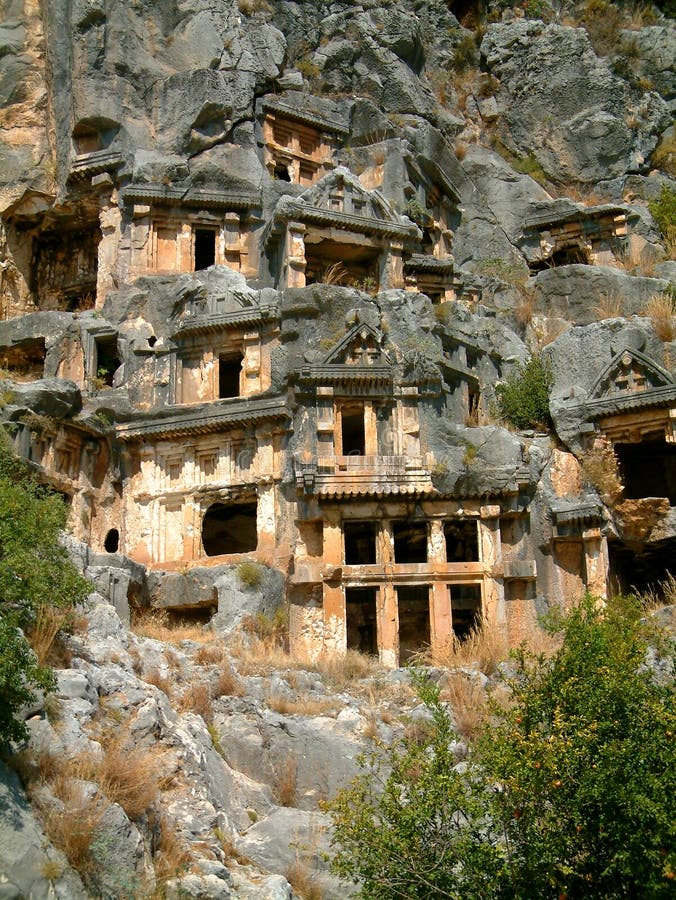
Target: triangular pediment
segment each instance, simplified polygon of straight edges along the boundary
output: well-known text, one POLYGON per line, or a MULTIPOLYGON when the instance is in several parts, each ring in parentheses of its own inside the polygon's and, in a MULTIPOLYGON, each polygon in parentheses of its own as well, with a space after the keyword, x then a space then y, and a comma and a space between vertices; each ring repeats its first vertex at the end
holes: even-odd
POLYGON ((390 365, 390 360, 382 348, 382 333, 368 324, 360 323, 350 329, 347 333, 331 350, 324 361, 323 365, 371 366, 378 365, 390 365))
POLYGON ((591 388, 590 395, 590 400, 598 400, 614 396, 647 391, 675 384, 673 375, 645 354, 638 350, 626 348, 617 354, 599 375, 591 388))
POLYGON ((339 167, 328 174, 297 198, 312 207, 330 212, 359 216, 385 222, 399 222, 400 218, 378 190, 369 191, 362 184, 347 168, 339 167))

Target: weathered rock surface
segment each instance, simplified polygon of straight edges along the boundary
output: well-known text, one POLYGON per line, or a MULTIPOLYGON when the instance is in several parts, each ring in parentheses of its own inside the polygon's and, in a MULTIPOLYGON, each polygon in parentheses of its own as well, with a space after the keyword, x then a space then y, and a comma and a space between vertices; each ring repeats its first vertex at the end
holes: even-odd
POLYGON ((584 30, 532 21, 490 25, 480 47, 489 71, 501 81, 497 99, 502 110, 501 135, 519 153, 532 153, 546 171, 557 178, 592 182, 642 168, 655 145, 658 135, 668 123, 667 106, 658 94, 636 92, 613 74, 607 63, 594 53, 584 30), (627 125, 627 114, 633 112, 634 125, 627 125))

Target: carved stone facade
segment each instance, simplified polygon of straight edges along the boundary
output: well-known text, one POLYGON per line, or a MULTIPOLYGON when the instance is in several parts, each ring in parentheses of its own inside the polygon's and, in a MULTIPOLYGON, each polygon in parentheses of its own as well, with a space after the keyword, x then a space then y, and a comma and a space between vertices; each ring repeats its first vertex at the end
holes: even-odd
MULTIPOLYGON (((122 553, 156 571, 233 564, 249 559, 280 569, 286 580, 293 652, 310 657, 354 649, 377 654, 389 667, 404 663, 427 646, 440 650, 483 621, 518 642, 544 600, 561 603, 587 589, 604 596, 614 572, 626 585, 632 554, 646 546, 667 553, 676 503, 676 384, 672 372, 642 346, 619 347, 560 401, 578 457, 537 434, 514 435, 492 421, 496 385, 522 353, 520 340, 493 315, 473 320, 483 282, 456 271, 452 245, 463 214, 454 158, 440 133, 417 147, 407 140, 377 137, 345 150, 349 127, 308 102, 308 109, 272 96, 260 102, 245 151, 258 154, 259 182, 219 170, 161 178, 115 151, 84 126, 77 131, 68 181, 59 204, 29 192, 5 214, 3 238, 9 253, 3 280, 0 361, 14 385, 4 415, 16 447, 71 505, 72 532, 99 552, 122 553), (622 503, 605 503, 583 480, 580 459, 600 441, 613 449, 626 485, 622 503), (642 503, 661 498, 648 524, 642 503)), ((535 269, 583 255, 588 263, 626 236, 628 218, 622 207, 560 208, 554 202, 524 222, 523 253, 535 269)))

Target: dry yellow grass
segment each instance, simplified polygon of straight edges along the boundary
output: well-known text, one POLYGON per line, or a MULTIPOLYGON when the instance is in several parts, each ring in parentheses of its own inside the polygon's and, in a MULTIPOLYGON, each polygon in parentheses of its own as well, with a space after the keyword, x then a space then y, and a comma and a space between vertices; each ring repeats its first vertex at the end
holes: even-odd
POLYGON ((297 858, 289 867, 284 875, 296 894, 304 900, 324 900, 325 892, 321 886, 317 884, 316 877, 307 865, 302 859, 297 858))
POLYGON ((477 734, 485 722, 488 713, 487 698, 486 692, 477 680, 468 675, 459 672, 449 675, 441 692, 442 699, 449 703, 453 713, 453 717, 458 734, 465 738, 472 738, 477 734))
MULTIPOLYGON (((72 611, 60 609, 46 605, 40 605, 35 620, 27 635, 28 640, 37 657, 39 664, 44 665, 50 662, 50 658, 57 636, 69 619, 72 611)), ((59 660, 53 661, 56 665, 59 660)))
POLYGON ((166 694, 170 699, 173 695, 173 685, 169 679, 161 675, 160 671, 156 669, 152 669, 144 675, 143 680, 147 683, 153 685, 166 694))
POLYGON ((244 688, 240 680, 235 672, 229 664, 226 662, 211 686, 211 695, 213 700, 223 696, 241 696, 244 692, 244 688))
POLYGON ((643 310, 644 315, 649 317, 655 333, 662 341, 667 342, 673 341, 676 336, 676 305, 674 299, 670 294, 664 293, 659 293, 650 299, 646 304, 643 310))
POLYGON ((272 787, 273 794, 278 804, 287 807, 292 807, 296 804, 297 788, 297 762, 296 757, 289 753, 286 757, 278 761, 274 769, 274 781, 272 787))
POLYGON ((193 660, 196 665, 208 665, 220 663, 223 659, 226 651, 222 645, 212 644, 208 644, 198 649, 193 660))
POLYGON ((509 649, 506 637, 499 629, 486 626, 482 626, 471 630, 468 636, 462 642, 455 638, 445 647, 434 651, 427 651, 420 661, 447 668, 456 668, 476 665, 483 672, 489 675, 495 672, 498 664, 509 657, 509 649))
POLYGON ((192 857, 189 848, 179 833, 174 823, 167 816, 162 816, 159 821, 159 839, 153 857, 153 865, 156 877, 161 883, 173 877, 190 864, 192 857))
POLYGON ((118 734, 103 740, 104 752, 100 760, 95 762, 92 776, 107 799, 121 805, 131 820, 137 820, 152 807, 167 776, 164 766, 164 752, 134 748, 128 735, 118 734))
POLYGON ((181 712, 193 712, 201 716, 208 725, 213 721, 213 710, 209 686, 204 683, 198 682, 189 686, 180 697, 178 701, 178 707, 181 712))
POLYGON ((334 700, 323 698, 314 698, 303 695, 293 698, 288 697, 281 694, 271 694, 266 699, 267 705, 275 711, 283 715, 324 716, 335 716, 340 709, 340 705, 334 700))
POLYGON ((615 291, 611 291, 599 295, 598 303, 593 308, 595 314, 598 320, 602 320, 619 317, 624 315, 624 299, 620 293, 615 291))
POLYGON ((131 628, 133 632, 140 636, 161 641, 167 643, 179 643, 184 640, 188 640, 203 643, 209 643, 213 641, 213 634, 201 624, 188 623, 172 619, 165 610, 148 610, 133 616, 131 628))
POLYGON ((599 494, 605 503, 615 503, 621 496, 623 489, 618 461, 611 446, 599 446, 588 449, 582 461, 582 471, 587 481, 599 494))

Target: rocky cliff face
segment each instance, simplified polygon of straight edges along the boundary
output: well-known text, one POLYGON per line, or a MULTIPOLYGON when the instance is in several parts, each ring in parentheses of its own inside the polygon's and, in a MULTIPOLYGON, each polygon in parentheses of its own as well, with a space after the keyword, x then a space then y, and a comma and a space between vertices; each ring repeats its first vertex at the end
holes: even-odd
MULTIPOLYGON (((77 648, 60 696, 69 711, 66 741, 36 720, 34 739, 98 753, 90 727, 111 696, 125 695, 124 719, 143 746, 161 742, 177 782, 167 809, 192 847, 206 845, 200 869, 170 889, 196 896, 289 896, 284 875, 294 859, 270 834, 318 829, 319 775, 299 771, 302 799, 294 811, 278 807, 270 793, 281 757, 317 755, 315 772, 330 758, 354 759, 363 710, 350 699, 334 721, 297 725, 261 706, 262 681, 246 683, 246 697, 219 699, 210 734, 199 715, 181 715, 138 678, 170 665, 158 644, 130 636, 123 625, 149 605, 210 622, 215 634, 234 632, 244 617, 288 608, 292 654, 313 661, 360 649, 394 670, 424 645, 437 651, 481 621, 514 643, 539 611, 587 589, 600 593, 633 587, 655 589, 673 570, 676 521, 675 238, 674 27, 658 6, 633 11, 610 2, 362 2, 79 0, 63 3, 0 0, 0 346, 2 419, 17 449, 70 504, 72 532, 85 548, 81 563, 114 610, 99 599, 90 613, 90 646, 77 648), (500 384, 511 384, 534 355, 549 373, 549 412, 517 428, 502 415, 500 384), (225 838, 275 877, 223 869, 225 838)), ((127 834, 121 853, 133 884, 151 886, 161 827, 111 805, 111 832, 127 834)), ((104 896, 121 896, 106 862, 91 883, 104 896)), ((7 874, 20 892, 48 890, 34 870, 29 877, 7 874)), ((173 652, 189 678, 199 647, 173 652)), ((61 896, 84 891, 69 874, 61 896)), ((326 778, 349 777, 349 763, 326 778)))

